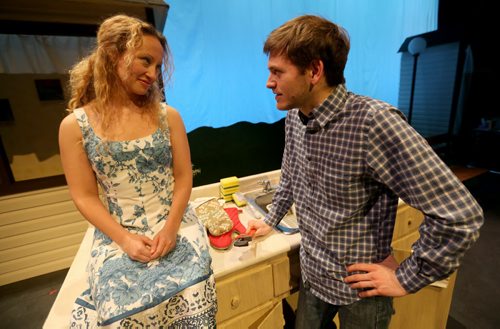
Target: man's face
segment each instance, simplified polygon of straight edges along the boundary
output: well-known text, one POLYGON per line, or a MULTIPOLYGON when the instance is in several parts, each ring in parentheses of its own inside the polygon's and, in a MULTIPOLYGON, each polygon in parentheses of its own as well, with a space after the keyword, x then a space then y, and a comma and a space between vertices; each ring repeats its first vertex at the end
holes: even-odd
POLYGON ((310 94, 310 85, 308 77, 308 70, 301 72, 286 56, 280 55, 274 55, 270 54, 268 62, 268 68, 270 73, 266 85, 266 87, 272 90, 275 95, 276 103, 276 107, 280 110, 288 110, 296 108, 301 108, 307 105, 310 94))

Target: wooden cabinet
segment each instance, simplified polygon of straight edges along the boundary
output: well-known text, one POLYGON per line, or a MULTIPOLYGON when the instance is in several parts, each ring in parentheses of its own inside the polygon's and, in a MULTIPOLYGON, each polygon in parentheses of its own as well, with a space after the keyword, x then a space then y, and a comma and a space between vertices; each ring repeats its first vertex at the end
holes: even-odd
MULTIPOLYGON (((417 293, 398 298, 394 298, 394 305, 395 313, 391 320, 390 329, 397 329, 401 328, 410 329, 419 329, 423 328, 438 329, 445 329, 451 303, 452 295, 456 276, 455 272, 446 280, 442 280, 423 288, 417 293)), ((406 258, 411 254, 411 246, 419 237, 418 227, 422 222, 424 218, 423 214, 419 211, 405 204, 401 204, 398 209, 392 244, 395 258, 400 262, 406 258)))
MULTIPOLYGON (((422 222, 424 218, 423 214, 418 210, 407 205, 408 204, 401 203, 398 208, 397 213, 393 236, 393 247, 395 242, 403 239, 407 239, 411 234, 418 231, 418 228, 422 222)), ((413 243, 415 240, 410 242, 413 243)))
POLYGON ((216 316, 217 324, 218 328, 263 328, 278 328, 283 327, 284 323, 281 300, 289 295, 291 287, 290 280, 290 265, 288 257, 285 254, 216 279, 216 286, 218 301, 218 312, 216 316))

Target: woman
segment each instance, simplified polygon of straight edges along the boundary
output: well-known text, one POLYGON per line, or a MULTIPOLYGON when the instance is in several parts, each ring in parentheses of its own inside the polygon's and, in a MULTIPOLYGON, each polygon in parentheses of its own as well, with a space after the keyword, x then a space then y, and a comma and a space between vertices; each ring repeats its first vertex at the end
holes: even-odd
POLYGON ((70 114, 60 124, 59 140, 62 163, 71 195, 78 209, 96 229, 88 269, 88 289, 76 301, 72 316, 71 326, 136 327, 215 327, 216 300, 214 280, 205 230, 188 204, 192 186, 192 175, 189 146, 183 122, 178 112, 171 107, 161 103, 162 93, 158 84, 162 63, 168 68, 171 63, 166 39, 149 24, 128 16, 118 15, 105 20, 100 26, 97 36, 97 46, 93 53, 76 65, 70 72, 71 98, 69 105, 70 114))

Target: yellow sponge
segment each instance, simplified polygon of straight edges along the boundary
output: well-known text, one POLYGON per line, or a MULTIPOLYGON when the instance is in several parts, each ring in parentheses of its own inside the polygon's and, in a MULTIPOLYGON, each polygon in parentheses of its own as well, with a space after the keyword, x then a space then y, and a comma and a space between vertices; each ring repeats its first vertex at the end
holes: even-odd
POLYGON ((236 205, 239 207, 245 206, 247 203, 246 199, 241 192, 237 192, 233 194, 232 193, 232 198, 236 205))
POLYGON ((229 201, 233 201, 232 194, 238 191, 239 189, 239 181, 237 177, 235 176, 231 176, 233 177, 229 177, 221 179, 220 180, 220 184, 219 188, 220 192, 220 197, 223 198, 226 202, 229 201))
POLYGON ((235 176, 231 176, 233 177, 229 177, 221 179, 220 180, 220 184, 222 188, 227 189, 234 187, 239 186, 239 179, 235 176))
POLYGON ((221 194, 225 195, 229 195, 239 191, 239 186, 235 186, 230 188, 223 188, 222 185, 219 189, 221 194))
POLYGON ((225 195, 227 196, 222 195, 220 196, 225 202, 229 202, 233 200, 232 197, 232 195, 225 195))

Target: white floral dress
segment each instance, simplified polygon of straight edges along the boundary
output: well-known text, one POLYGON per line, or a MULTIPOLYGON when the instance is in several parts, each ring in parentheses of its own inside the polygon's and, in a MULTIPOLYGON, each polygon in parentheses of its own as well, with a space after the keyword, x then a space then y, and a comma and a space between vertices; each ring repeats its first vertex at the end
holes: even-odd
MULTIPOLYGON (((177 236, 176 248, 162 258, 146 263, 131 260, 110 238, 96 228, 88 269, 88 289, 76 300, 71 319, 71 328, 215 328, 215 315, 217 308, 214 278, 205 229, 188 205, 177 236)), ((129 231, 152 238, 163 226, 170 209, 173 192, 172 154, 168 128, 159 129, 150 136, 130 141, 116 142, 102 142, 94 132, 83 109, 74 110, 83 135, 83 145, 104 195, 108 208, 114 219, 129 231)), ((162 108, 162 116, 166 116, 166 110, 162 108)))

